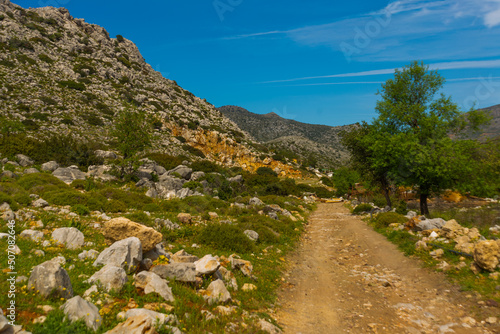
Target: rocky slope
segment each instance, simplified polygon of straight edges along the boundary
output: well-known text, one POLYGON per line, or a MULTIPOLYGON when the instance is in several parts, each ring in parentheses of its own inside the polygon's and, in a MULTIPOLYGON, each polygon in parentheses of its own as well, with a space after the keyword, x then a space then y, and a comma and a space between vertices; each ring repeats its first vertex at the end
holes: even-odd
MULTIPOLYGON (((112 39, 104 28, 73 18, 66 9, 49 7, 24 9, 6 0, 0 0, 0 118, 21 122, 25 130, 39 138, 51 134, 70 134, 79 139, 101 143, 103 149, 114 149, 111 133, 114 121, 123 110, 144 111, 153 133, 152 150, 175 155, 184 154, 189 156, 190 146, 200 149, 207 158, 232 166, 242 166, 250 170, 261 166, 257 152, 252 146, 252 139, 210 104, 178 86, 176 82, 165 78, 146 63, 135 44, 119 35, 112 39)), ((281 165, 283 171, 288 168, 281 165)))
POLYGON ((500 135, 500 104, 486 108, 479 110, 485 111, 489 117, 491 117, 490 123, 482 127, 478 133, 471 133, 468 131, 466 131, 466 137, 469 138, 477 139, 481 141, 485 141, 491 139, 498 138, 500 135))
POLYGON ((296 154, 300 158, 311 158, 317 160, 320 167, 332 167, 346 160, 347 156, 346 152, 340 143, 339 134, 346 126, 330 127, 332 126, 309 124, 283 118, 275 113, 271 113, 262 115, 253 113, 243 108, 235 106, 224 106, 218 108, 219 111, 234 122, 242 129, 247 132, 258 141, 264 143, 269 147, 277 151, 288 150, 296 154))

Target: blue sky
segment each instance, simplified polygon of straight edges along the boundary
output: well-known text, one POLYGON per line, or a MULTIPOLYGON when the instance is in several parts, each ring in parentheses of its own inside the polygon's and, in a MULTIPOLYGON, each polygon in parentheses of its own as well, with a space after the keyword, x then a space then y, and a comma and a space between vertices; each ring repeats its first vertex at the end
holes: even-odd
POLYGON ((403 0, 399 1, 359 0, 344 1, 316 0, 308 2, 296 0, 279 1, 247 0, 154 0, 150 1, 40 0, 14 0, 23 7, 37 7, 49 5, 68 8, 73 17, 103 26, 114 36, 120 34, 136 43, 147 62, 169 79, 175 80, 184 88, 218 106, 230 104, 240 106, 257 113, 275 112, 283 117, 316 124, 341 125, 371 119, 376 116, 374 109, 380 84, 389 78, 394 70, 416 60, 421 60, 440 72, 447 80, 443 93, 450 95, 464 109, 469 109, 474 100, 479 108, 500 104, 500 0, 403 0))

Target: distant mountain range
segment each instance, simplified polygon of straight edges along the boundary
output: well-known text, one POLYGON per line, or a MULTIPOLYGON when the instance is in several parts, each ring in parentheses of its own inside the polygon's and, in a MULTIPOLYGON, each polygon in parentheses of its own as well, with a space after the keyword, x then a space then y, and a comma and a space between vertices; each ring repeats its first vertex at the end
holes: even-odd
POLYGON ((237 124, 240 128, 248 133, 256 140, 264 144, 269 148, 279 152, 288 151, 295 153, 301 160, 316 160, 319 167, 333 167, 346 161, 349 156, 341 144, 339 134, 342 130, 350 126, 339 126, 335 127, 322 125, 309 124, 283 118, 275 113, 261 114, 257 114, 240 107, 234 106, 221 106, 218 110, 225 116, 237 124))
MULTIPOLYGON (((217 109, 225 116, 234 122, 256 140, 276 152, 284 152, 291 156, 295 155, 304 160, 316 160, 318 167, 330 168, 346 162, 348 158, 348 153, 340 142, 339 132, 352 126, 350 125, 332 127, 330 126, 309 124, 283 118, 275 113, 257 114, 237 106, 222 106, 217 109)), ((489 124, 482 127, 478 133, 472 133, 466 129, 461 137, 475 139, 482 141, 500 137, 500 104, 480 110, 486 111, 492 119, 489 124)))

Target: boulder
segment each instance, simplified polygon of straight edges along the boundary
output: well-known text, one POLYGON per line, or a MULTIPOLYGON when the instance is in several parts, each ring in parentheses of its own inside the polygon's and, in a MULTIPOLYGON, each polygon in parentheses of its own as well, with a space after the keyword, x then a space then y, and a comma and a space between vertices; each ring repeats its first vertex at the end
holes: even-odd
POLYGON ((145 253, 143 253, 143 258, 147 258, 152 260, 153 261, 157 260, 162 255, 169 259, 170 259, 170 257, 169 253, 167 253, 162 243, 160 243, 156 245, 155 248, 145 253))
POLYGON ((475 245, 474 252, 474 260, 477 265, 482 269, 490 271, 494 271, 499 263, 500 253, 500 248, 498 244, 493 240, 485 240, 479 242, 475 245))
POLYGON ((253 241, 257 241, 259 237, 259 234, 256 232, 252 230, 245 230, 244 233, 249 239, 253 241))
POLYGON ((2 333, 9 334, 14 333, 14 328, 10 323, 9 325, 9 321, 3 314, 3 312, 1 308, 0 310, 0 333, 2 333))
POLYGON ((0 177, 15 178, 17 177, 17 175, 11 171, 7 170, 4 171, 0 173, 0 177))
POLYGON ((174 302, 174 297, 170 287, 168 286, 167 281, 162 278, 153 272, 143 271, 135 275, 135 286, 138 288, 143 289, 145 294, 156 293, 162 297, 167 301, 174 302))
POLYGON ((454 239, 459 236, 463 234, 463 227, 459 224, 456 222, 457 221, 453 219, 448 221, 442 226, 442 229, 445 235, 448 239, 454 239))
POLYGON ((194 194, 194 193, 191 189, 187 188, 182 188, 176 192, 176 197, 180 199, 183 199, 187 197, 195 195, 194 194))
POLYGON ((49 206, 49 203, 43 199, 40 198, 31 203, 33 207, 42 208, 49 206))
POLYGON ((196 171, 198 172, 193 172, 190 178, 190 181, 196 181, 200 179, 205 176, 205 173, 201 171, 196 171))
POLYGON ((72 322, 82 319, 84 320, 87 327, 95 331, 101 326, 102 322, 102 317, 100 316, 98 308, 93 304, 85 300, 79 296, 76 296, 66 301, 66 303, 61 306, 61 308, 68 319, 72 322))
POLYGON ((21 232, 20 235, 21 238, 31 239, 33 241, 38 242, 42 240, 44 235, 43 232, 30 229, 28 229, 21 232))
POLYGON ((164 279, 174 279, 178 281, 190 283, 196 283, 196 265, 193 263, 174 263, 176 262, 165 265, 159 265, 152 267, 151 271, 159 276, 164 279))
POLYGON ((113 160, 118 158, 117 154, 111 151, 97 150, 93 153, 98 157, 105 159, 109 159, 113 160))
POLYGON ((243 182, 243 178, 242 175, 237 175, 237 176, 230 178, 227 179, 229 183, 233 183, 233 182, 237 183, 241 183, 243 182))
POLYGON ((6 221, 14 220, 16 217, 15 213, 11 210, 8 210, 2 213, 2 218, 5 222, 6 221))
POLYGON ((223 281, 218 279, 210 283, 210 284, 205 291, 202 292, 203 298, 208 301, 209 304, 218 303, 220 302, 225 303, 231 301, 231 296, 229 292, 226 288, 223 281))
POLYGON ((48 161, 50 162, 43 163, 41 166, 41 170, 43 171, 47 171, 52 172, 59 168, 59 164, 55 161, 48 161))
POLYGON ((275 220, 279 220, 279 218, 276 212, 272 211, 268 213, 268 216, 273 219, 275 220))
POLYGON ((136 270, 142 258, 142 246, 140 240, 136 237, 131 237, 116 242, 101 252, 93 265, 95 266, 104 265, 111 265, 123 268, 128 274, 136 270))
POLYGON ((210 254, 206 255, 202 258, 194 263, 196 267, 196 276, 209 275, 213 274, 214 273, 219 269, 220 265, 219 261, 214 257, 210 254))
POLYGON ((34 164, 34 162, 32 159, 25 155, 21 154, 17 154, 16 157, 20 166, 25 167, 26 167, 30 166, 34 164))
POLYGON ((96 283, 105 290, 109 292, 110 290, 120 291, 126 283, 128 279, 125 271, 123 268, 111 265, 106 265, 98 271, 91 276, 86 282, 91 284, 96 283))
POLYGON ((156 321, 147 315, 143 314, 132 317, 129 317, 125 322, 121 323, 111 330, 104 333, 107 334, 158 334, 155 328, 156 321))
POLYGON ((446 223, 445 219, 439 218, 435 218, 433 219, 429 219, 423 220, 417 223, 416 222, 415 228, 414 230, 418 231, 422 231, 436 229, 441 229, 446 223))
POLYGON ((237 256, 233 254, 229 258, 231 265, 232 269, 239 269, 245 276, 252 277, 253 266, 250 261, 248 261, 237 258, 237 256))
POLYGON ((80 171, 77 166, 69 166, 71 167, 63 168, 59 167, 51 174, 53 175, 59 179, 67 184, 71 184, 74 180, 85 180, 86 176, 85 172, 80 171))
POLYGON ((78 258, 81 260, 91 259, 95 260, 99 254, 99 252, 93 249, 92 249, 88 251, 86 250, 84 251, 79 254, 78 253, 78 258))
POLYGON ((265 332, 269 334, 280 334, 282 333, 281 329, 269 322, 263 319, 259 319, 259 320, 257 323, 257 324, 261 331, 265 332))
POLYGON ((192 216, 190 214, 186 213, 179 213, 177 217, 180 222, 184 224, 190 224, 192 221, 192 216))
POLYGON ((101 180, 104 181, 112 181, 117 179, 117 178, 109 173, 113 170, 112 166, 106 165, 93 166, 95 165, 88 167, 88 175, 101 180))
POLYGON ((237 291, 238 289, 237 281, 233 273, 225 268, 221 266, 218 271, 220 275, 228 287, 232 288, 233 290, 237 291))
POLYGON ((183 179, 188 180, 189 180, 193 171, 192 169, 188 167, 183 165, 180 165, 167 172, 168 175, 172 175, 175 173, 179 174, 183 179))
POLYGON ((163 313, 156 312, 145 308, 133 308, 135 309, 130 309, 123 313, 121 312, 117 315, 127 319, 138 316, 146 316, 154 322, 161 326, 167 323, 176 322, 177 319, 175 315, 167 315, 163 313))
POLYGON ((173 190, 174 191, 180 190, 185 182, 185 180, 182 180, 174 177, 167 174, 163 174, 159 179, 157 186, 161 186, 160 187, 161 192, 165 192, 173 190))
POLYGON ((32 167, 27 169, 24 172, 24 174, 34 174, 39 173, 41 172, 37 169, 32 167))
POLYGON ((105 223, 103 233, 107 243, 111 244, 117 241, 132 237, 135 237, 139 239, 141 243, 143 252, 147 252, 155 248, 157 244, 162 241, 162 234, 151 228, 135 222, 123 217, 119 217, 110 220, 105 223))
POLYGON ((58 243, 63 244, 66 248, 71 249, 78 249, 84 245, 84 237, 83 233, 76 228, 72 227, 67 227, 65 228, 59 228, 55 229, 52 233, 52 239, 58 243))
POLYGON ((264 205, 264 204, 259 198, 255 197, 254 197, 249 200, 249 205, 256 205, 254 206, 264 205))
POLYGON ((10 211, 11 209, 10 205, 7 203, 5 202, 1 204, 0 207, 0 212, 10 211))
POLYGON ((197 256, 189 254, 183 249, 173 254, 172 258, 171 258, 173 262, 182 263, 193 263, 199 259, 197 256))
POLYGON ((43 297, 47 297, 51 295, 68 299, 73 296, 73 290, 69 276, 65 269, 62 268, 59 260, 57 258, 44 262, 34 267, 28 281, 28 289, 38 291, 43 297))

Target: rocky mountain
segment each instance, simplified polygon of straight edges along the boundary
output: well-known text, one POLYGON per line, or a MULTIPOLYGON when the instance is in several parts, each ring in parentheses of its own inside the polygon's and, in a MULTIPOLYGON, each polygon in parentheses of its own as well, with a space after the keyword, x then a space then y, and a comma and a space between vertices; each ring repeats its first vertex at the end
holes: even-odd
POLYGON ((467 131, 466 134, 467 137, 477 139, 481 141, 485 141, 491 139, 498 138, 500 135, 500 104, 486 108, 479 110, 485 111, 490 118, 491 118, 490 122, 486 125, 480 128, 480 131, 477 133, 470 133, 470 131, 467 131))
POLYGON ((340 142, 339 133, 347 126, 340 126, 334 127, 322 125, 309 124, 283 118, 275 113, 262 114, 255 114, 243 108, 235 106, 225 106, 217 108, 220 112, 233 121, 242 129, 250 134, 256 140, 265 144, 271 149, 279 151, 289 150, 292 154, 296 154, 299 158, 316 160, 321 167, 331 167, 339 164, 347 159, 347 154, 340 142))
MULTIPOLYGON (((152 132, 152 151, 176 155, 183 154, 195 158, 200 155, 229 166, 237 166, 252 170, 262 165, 261 153, 256 150, 252 139, 209 103, 178 86, 176 82, 165 78, 145 61, 135 44, 119 35, 114 38, 103 28, 72 17, 67 9, 50 7, 24 9, 6 0, 0 0, 0 118, 6 121, 15 121, 27 132, 40 138, 55 134, 68 134, 82 141, 91 141, 99 143, 101 149, 114 149, 111 132, 116 118, 125 110, 144 112, 152 132)), ((271 167, 286 170, 286 166, 274 161, 271 167)))

